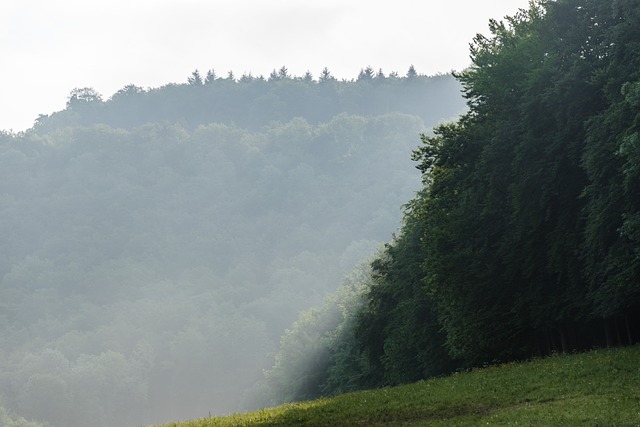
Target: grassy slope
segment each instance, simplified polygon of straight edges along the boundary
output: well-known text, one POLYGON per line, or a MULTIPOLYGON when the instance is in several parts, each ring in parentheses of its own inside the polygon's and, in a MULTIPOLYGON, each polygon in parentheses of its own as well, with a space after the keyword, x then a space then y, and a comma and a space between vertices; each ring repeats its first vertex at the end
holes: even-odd
POLYGON ((251 413, 169 424, 164 427, 255 426, 447 426, 504 425, 552 426, 559 425, 592 426, 640 426, 640 346, 627 348, 595 351, 584 354, 552 357, 524 363, 502 365, 398 387, 352 393, 333 398, 286 405, 251 413))

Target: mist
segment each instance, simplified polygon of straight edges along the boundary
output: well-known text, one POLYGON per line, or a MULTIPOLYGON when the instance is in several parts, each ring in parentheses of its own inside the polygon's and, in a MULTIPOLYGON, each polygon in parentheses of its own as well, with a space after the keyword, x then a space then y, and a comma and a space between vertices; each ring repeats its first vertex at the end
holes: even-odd
POLYGON ((329 78, 323 83, 285 75, 277 79, 240 81, 214 77, 208 84, 193 82, 148 90, 125 88, 105 101, 90 87, 72 91, 66 109, 41 117, 34 128, 20 134, 0 133, 0 405, 9 416, 50 427, 137 426, 252 409, 260 402, 256 386, 273 363, 281 338, 301 311, 318 305, 344 282, 342 278, 390 237, 400 222, 402 203, 411 198, 422 182, 410 159, 421 133, 465 108, 452 76, 387 78, 375 88, 365 73, 359 80, 339 82, 329 78), (233 93, 235 99, 217 113, 213 104, 233 93), (403 104, 405 112, 372 111, 403 104), (385 106, 370 100, 385 95, 385 106))

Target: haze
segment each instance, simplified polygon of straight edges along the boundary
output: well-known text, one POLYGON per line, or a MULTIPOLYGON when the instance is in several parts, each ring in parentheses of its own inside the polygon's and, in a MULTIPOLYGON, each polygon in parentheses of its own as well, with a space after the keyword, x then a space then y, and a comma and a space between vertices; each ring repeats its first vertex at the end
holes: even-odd
POLYGON ((284 71, 270 79, 198 79, 192 76, 190 84, 170 85, 148 91, 131 86, 102 102, 90 89, 77 91, 65 110, 42 117, 31 131, 17 134, 0 133, 0 425, 36 427, 32 424, 3 422, 3 412, 40 422, 37 427, 137 426, 259 407, 271 403, 259 384, 263 370, 272 367, 280 338, 302 311, 318 305, 341 285, 342 277, 390 238, 401 219, 401 206, 419 188, 420 177, 410 159, 421 133, 465 110, 459 84, 451 75, 398 77, 363 74, 356 82, 340 82, 329 76, 320 81, 290 77, 284 71))
POLYGON ((528 5, 528 0, 368 1, 347 1, 331 0, 315 2, 277 0, 267 2, 258 0, 222 1, 190 0, 186 1, 116 0, 108 2, 77 0, 52 1, 42 0, 4 0, 0 6, 0 51, 3 57, 0 72, 0 129, 19 131, 31 127, 39 114, 47 114, 63 108, 70 90, 76 87, 92 86, 106 98, 130 83, 145 87, 155 87, 171 82, 184 82, 191 71, 215 68, 220 76, 232 69, 237 76, 247 73, 266 76, 273 70, 285 65, 293 75, 301 75, 309 69, 316 77, 325 66, 338 78, 354 79, 360 69, 368 65, 386 72, 397 71, 402 75, 412 63, 421 75, 462 69, 468 65, 468 44, 477 32, 487 32, 488 18, 500 18, 528 5))
POLYGON ((283 333, 342 288, 346 277, 360 274, 356 268, 389 241, 401 223, 404 204, 420 190, 422 177, 411 158, 421 136, 439 123, 455 121, 467 108, 459 83, 448 71, 468 66, 468 45, 476 32, 486 32, 488 19, 512 14, 526 2, 451 1, 433 6, 404 0, 393 3, 328 1, 317 4, 248 1, 229 3, 195 1, 55 2, 7 1, 0 8, 0 40, 4 66, 0 67, 0 366, 0 426, 33 427, 136 426, 261 407, 292 398, 286 393, 268 393, 269 374, 280 370, 274 356, 281 348, 283 333))

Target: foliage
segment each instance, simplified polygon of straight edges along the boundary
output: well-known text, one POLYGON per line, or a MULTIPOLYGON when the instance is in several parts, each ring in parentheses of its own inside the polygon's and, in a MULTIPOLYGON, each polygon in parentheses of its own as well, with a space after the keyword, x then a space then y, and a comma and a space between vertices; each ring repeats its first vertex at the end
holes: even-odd
POLYGON ((330 395, 352 391, 359 386, 358 369, 366 364, 355 345, 354 326, 356 313, 361 310, 364 302, 363 294, 370 288, 371 274, 367 265, 363 264, 350 274, 341 288, 324 301, 322 306, 301 313, 291 329, 287 330, 281 340, 279 351, 275 358, 275 365, 265 373, 265 380, 259 389, 263 401, 259 406, 271 406, 285 402, 305 400, 321 395, 330 395))
MULTIPOLYGON (((640 51, 622 42, 635 35, 639 4, 619 1, 614 9, 602 2, 565 1, 535 2, 505 22, 491 21, 492 37, 477 36, 471 47, 473 66, 459 75, 471 110, 455 124, 439 126, 415 153, 425 185, 405 221, 400 241, 419 241, 413 272, 423 303, 433 308, 438 320, 411 342, 427 341, 433 331, 444 331, 448 354, 463 367, 608 344, 636 342, 638 313, 640 302, 637 244, 633 232, 626 235, 624 221, 631 225, 638 212, 637 186, 629 186, 627 179, 635 180, 635 170, 624 156, 633 152, 637 116, 632 106, 640 51)), ((384 337, 385 327, 398 331, 411 326, 409 318, 394 326, 389 316, 415 298, 389 299, 387 287, 397 294, 416 287, 386 279, 372 289, 372 300, 360 327, 379 327, 360 341, 380 362, 391 356, 409 372, 416 370, 386 349, 392 342, 384 337), (372 335, 383 343, 372 343, 372 335)), ((405 270, 400 265, 390 270, 395 275, 405 270)), ((418 353, 433 352, 423 344, 418 353)), ((381 369, 389 376, 393 371, 382 364, 381 369)))
POLYGON ((370 366, 368 374, 361 382, 361 386, 374 386, 405 383, 449 372, 453 366, 443 349, 444 336, 440 333, 433 307, 426 294, 421 282, 421 265, 424 255, 420 229, 421 224, 415 217, 417 207, 410 204, 406 208, 404 223, 400 235, 391 243, 386 245, 384 253, 372 263, 373 273, 373 285, 367 293, 367 304, 358 315, 356 325, 356 338, 360 349, 367 357, 370 366))

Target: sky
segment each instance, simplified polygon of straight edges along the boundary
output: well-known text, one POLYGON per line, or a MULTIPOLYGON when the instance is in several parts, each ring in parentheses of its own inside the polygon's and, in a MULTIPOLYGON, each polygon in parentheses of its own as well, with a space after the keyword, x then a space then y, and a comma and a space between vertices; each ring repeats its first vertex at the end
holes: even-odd
POLYGON ((128 84, 144 87, 159 87, 169 83, 183 83, 196 68, 203 74, 212 67, 220 77, 232 70, 236 77, 247 74, 268 76, 271 71, 286 66, 291 75, 300 76, 309 70, 316 78, 325 66, 339 79, 355 79, 360 70, 368 66, 387 74, 394 70, 403 76, 411 64, 419 73, 430 75, 463 69, 469 65, 469 44, 477 33, 487 34, 489 18, 502 19, 528 6, 528 0, 232 0, 1 0, 0 12, 0 130, 17 132, 29 129, 40 114, 50 114, 64 108, 70 91, 75 88, 93 87, 106 99, 128 84))

